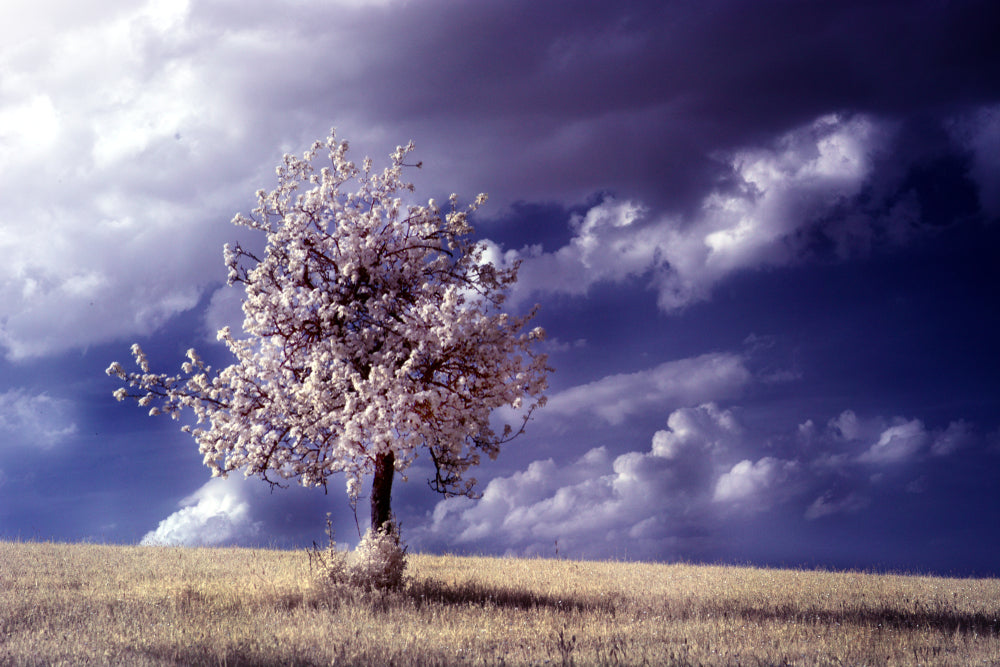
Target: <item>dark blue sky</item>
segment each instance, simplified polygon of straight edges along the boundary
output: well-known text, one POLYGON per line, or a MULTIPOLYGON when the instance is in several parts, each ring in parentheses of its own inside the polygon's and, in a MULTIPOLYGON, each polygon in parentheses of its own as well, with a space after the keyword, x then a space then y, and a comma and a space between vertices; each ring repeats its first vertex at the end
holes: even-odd
POLYGON ((0 247, 0 538, 300 546, 322 537, 323 515, 331 510, 340 540, 357 539, 343 488, 275 490, 251 479, 210 480, 194 442, 170 422, 113 399, 104 369, 138 340, 158 370, 173 372, 192 345, 217 365, 228 363, 213 331, 237 318, 239 292, 223 288, 222 244, 250 240, 228 220, 252 207, 254 190, 274 186, 273 169, 284 151, 300 152, 335 125, 356 158, 381 158, 411 138, 425 167, 414 174, 418 198, 491 194, 475 223, 495 262, 522 261, 512 308, 538 303, 553 367, 549 404, 522 437, 477 471, 483 499, 442 501, 423 484, 429 469, 421 458, 394 491, 394 506, 412 549, 424 550, 821 566, 1000 575, 1000 349, 1000 41, 1000 12, 992 2, 565 2, 149 2, 108 2, 86 10, 14 3, 0 10, 0 247))

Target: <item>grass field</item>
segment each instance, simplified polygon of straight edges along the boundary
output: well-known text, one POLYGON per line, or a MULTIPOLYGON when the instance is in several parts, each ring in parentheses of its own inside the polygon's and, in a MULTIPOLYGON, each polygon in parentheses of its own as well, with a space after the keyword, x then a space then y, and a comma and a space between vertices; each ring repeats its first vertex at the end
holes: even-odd
POLYGON ((0 542, 0 665, 746 665, 1000 665, 1000 581, 726 567, 410 555, 407 588, 392 594, 332 597, 314 582, 306 553, 261 550, 161 548, 0 542))

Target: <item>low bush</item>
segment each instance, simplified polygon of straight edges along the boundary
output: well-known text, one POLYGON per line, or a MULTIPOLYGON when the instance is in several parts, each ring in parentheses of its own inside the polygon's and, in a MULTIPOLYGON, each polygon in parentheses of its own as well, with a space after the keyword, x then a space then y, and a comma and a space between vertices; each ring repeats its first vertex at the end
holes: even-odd
POLYGON ((382 592, 399 590, 403 586, 406 566, 406 548, 401 545, 398 524, 393 520, 386 522, 380 530, 369 529, 352 552, 337 547, 331 523, 328 517, 327 524, 328 545, 322 548, 315 544, 309 551, 310 568, 322 588, 337 591, 347 588, 364 593, 376 591, 382 592))

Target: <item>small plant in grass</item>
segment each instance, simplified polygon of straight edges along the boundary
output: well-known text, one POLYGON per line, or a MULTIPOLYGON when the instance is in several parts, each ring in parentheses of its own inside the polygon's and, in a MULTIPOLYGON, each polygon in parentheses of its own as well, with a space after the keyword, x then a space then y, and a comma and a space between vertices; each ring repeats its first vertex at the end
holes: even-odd
POLYGON ((577 638, 575 634, 567 639, 565 629, 560 629, 553 633, 553 642, 559 653, 563 667, 574 667, 575 663, 573 656, 574 649, 576 648, 577 638))
POLYGON ((336 585, 347 584, 347 551, 337 548, 331 519, 328 513, 326 521, 326 533, 328 540, 326 547, 321 547, 314 542, 312 548, 306 551, 309 558, 310 571, 316 579, 322 583, 336 585))

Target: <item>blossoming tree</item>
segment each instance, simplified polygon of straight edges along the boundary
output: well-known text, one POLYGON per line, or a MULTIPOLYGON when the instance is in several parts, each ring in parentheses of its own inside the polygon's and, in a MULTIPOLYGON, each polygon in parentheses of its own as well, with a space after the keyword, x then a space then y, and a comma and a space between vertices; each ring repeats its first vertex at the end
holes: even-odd
POLYGON ((465 475, 483 454, 495 459, 500 445, 522 432, 533 410, 545 403, 547 358, 532 348, 545 332, 526 327, 533 314, 516 318, 502 311, 506 291, 516 280, 517 266, 502 269, 485 260, 483 246, 472 241, 469 214, 486 201, 483 194, 462 211, 454 194, 444 215, 433 199, 425 206, 405 206, 399 196, 414 189, 401 176, 413 144, 396 148, 386 169, 374 172, 369 158, 359 167, 346 158, 348 145, 331 132, 325 142, 317 142, 300 158, 286 154, 274 191, 259 190, 253 216, 236 215, 232 222, 267 235, 262 258, 238 245, 224 250, 229 282, 245 285, 243 336, 236 337, 227 326, 217 333, 236 359, 216 373, 191 349, 179 375, 152 374, 146 355, 137 344, 131 348, 140 372, 128 372, 116 361, 106 371, 127 384, 114 393, 119 401, 131 396, 151 412, 179 419, 183 408, 191 408, 197 424, 182 428, 193 435, 214 477, 238 470, 277 485, 294 478, 304 486, 326 486, 329 476, 344 473, 349 497, 356 502, 366 476, 371 476, 371 526, 377 532, 390 520, 391 487, 395 472, 403 473, 422 451, 434 465, 430 486, 442 494, 474 496, 476 480, 465 475), (496 433, 490 422, 492 410, 508 405, 522 416, 496 433), (313 165, 324 148, 330 163, 317 172, 313 165))

